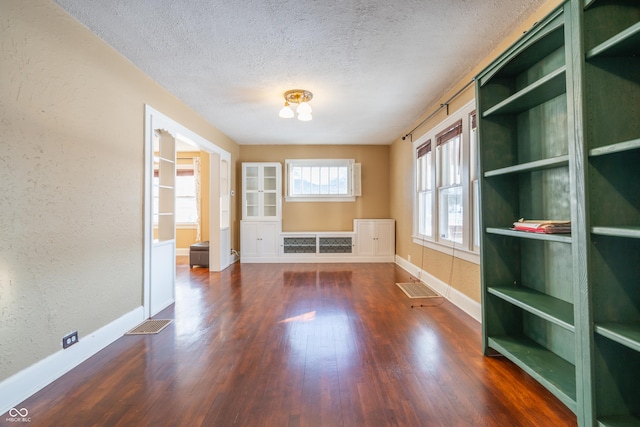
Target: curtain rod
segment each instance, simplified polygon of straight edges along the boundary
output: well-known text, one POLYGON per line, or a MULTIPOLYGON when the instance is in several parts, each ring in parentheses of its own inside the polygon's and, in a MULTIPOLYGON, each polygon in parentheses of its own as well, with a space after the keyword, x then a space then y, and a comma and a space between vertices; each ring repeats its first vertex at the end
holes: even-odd
POLYGON ((420 127, 430 119, 436 114, 443 108, 446 107, 447 109, 447 115, 449 114, 448 110, 449 102, 451 101, 459 95, 471 85, 475 82, 474 78, 443 103, 433 112, 423 120, 416 126, 410 131, 402 137, 402 140, 405 140, 407 136, 412 135, 413 132, 420 127))

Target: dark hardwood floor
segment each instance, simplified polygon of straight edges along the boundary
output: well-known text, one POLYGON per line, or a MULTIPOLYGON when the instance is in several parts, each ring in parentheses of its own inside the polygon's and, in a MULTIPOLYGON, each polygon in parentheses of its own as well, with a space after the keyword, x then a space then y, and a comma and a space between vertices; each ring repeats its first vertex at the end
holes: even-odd
POLYGON ((18 406, 28 408, 32 426, 448 426, 575 426, 575 416, 533 379, 502 357, 484 357, 481 352, 480 325, 444 299, 409 300, 394 283, 408 280, 408 274, 394 264, 235 264, 220 274, 179 264, 176 303, 154 318, 170 318, 176 321, 157 335, 125 336, 18 406))

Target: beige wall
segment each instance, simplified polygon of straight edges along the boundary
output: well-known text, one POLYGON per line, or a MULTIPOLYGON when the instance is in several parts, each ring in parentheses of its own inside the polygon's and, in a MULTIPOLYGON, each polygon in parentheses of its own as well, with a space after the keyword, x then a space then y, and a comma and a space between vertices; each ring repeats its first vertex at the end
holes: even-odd
MULTIPOLYGON (((324 145, 320 146, 258 145, 247 146, 243 144, 240 148, 240 160, 237 165, 237 176, 241 177, 241 162, 280 162, 283 166, 283 186, 284 184, 284 159, 331 158, 353 159, 362 164, 362 196, 356 198, 356 202, 323 203, 283 202, 282 214, 283 218, 283 231, 353 231, 353 219, 362 218, 390 218, 389 146, 369 145, 336 146, 324 145)), ((241 213, 241 197, 236 197, 236 209, 241 213)), ((241 179, 238 179, 237 193, 241 196, 241 179)))
POLYGON ((153 81, 49 0, 2 0, 0 4, 1 47, 0 112, 0 181, 3 187, 0 198, 0 381, 61 349, 61 337, 72 330, 79 330, 80 339, 142 305, 143 283, 144 105, 147 104, 229 152, 234 163, 240 153, 237 145, 153 81))
MULTIPOLYGON (((403 140, 399 137, 391 146, 390 156, 391 174, 391 215, 396 221, 396 254, 406 260, 411 256, 411 262, 476 301, 480 303, 480 266, 413 243, 412 236, 413 212, 413 150, 410 138, 403 140)), ((464 87, 479 72, 513 43, 528 29, 563 2, 557 0, 547 1, 543 7, 512 32, 495 50, 469 73, 461 77, 457 84, 449 90, 443 93, 442 97, 428 107, 420 119, 415 122, 407 131, 416 126, 427 117, 437 110, 439 106, 464 87)), ((442 109, 412 134, 415 141, 431 130, 446 118, 446 110, 442 109)), ((449 112, 453 113, 475 97, 475 88, 472 84, 450 103, 449 112)))

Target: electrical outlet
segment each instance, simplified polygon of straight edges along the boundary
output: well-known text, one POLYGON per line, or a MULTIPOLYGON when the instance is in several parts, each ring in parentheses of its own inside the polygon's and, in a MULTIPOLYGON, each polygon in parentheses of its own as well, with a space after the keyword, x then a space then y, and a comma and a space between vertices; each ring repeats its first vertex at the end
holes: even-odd
POLYGON ((78 337, 78 333, 79 332, 75 331, 63 337, 62 341, 63 349, 65 349, 78 342, 79 341, 78 337))

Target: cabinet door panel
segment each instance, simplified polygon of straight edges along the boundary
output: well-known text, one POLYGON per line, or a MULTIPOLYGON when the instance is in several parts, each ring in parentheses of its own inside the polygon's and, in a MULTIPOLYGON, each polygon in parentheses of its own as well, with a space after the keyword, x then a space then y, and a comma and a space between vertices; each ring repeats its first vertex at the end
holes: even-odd
POLYGON ((259 254, 258 237, 258 223, 247 223, 243 222, 241 225, 241 252, 243 256, 256 256, 259 254))
POLYGON ((243 163, 243 190, 242 199, 243 207, 242 218, 253 220, 280 220, 281 210, 281 168, 279 163, 249 163, 243 163))
POLYGON ((259 191, 259 168, 256 166, 245 166, 245 179, 246 191, 259 191))
POLYGON ((357 227, 356 234, 357 232, 357 251, 358 255, 370 256, 374 256, 376 252, 375 247, 375 223, 371 221, 359 221, 357 227))
POLYGON ((394 235, 395 231, 394 222, 388 221, 380 222, 376 224, 377 233, 376 234, 376 245, 377 255, 395 255, 395 242, 394 235))
POLYGON ((260 256, 278 256, 278 224, 274 222, 265 222, 260 225, 259 239, 260 245, 260 256))

